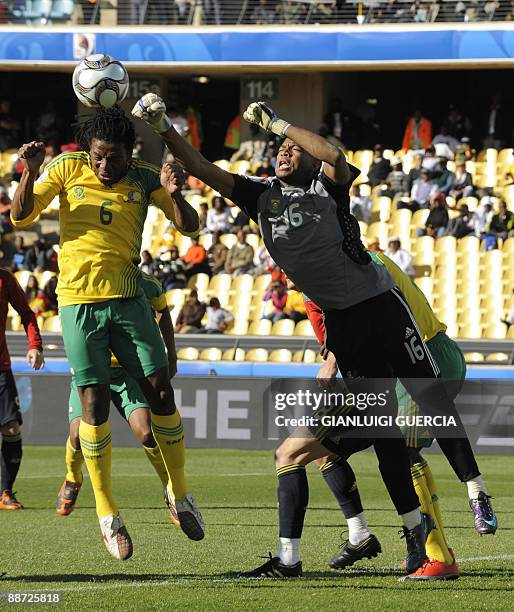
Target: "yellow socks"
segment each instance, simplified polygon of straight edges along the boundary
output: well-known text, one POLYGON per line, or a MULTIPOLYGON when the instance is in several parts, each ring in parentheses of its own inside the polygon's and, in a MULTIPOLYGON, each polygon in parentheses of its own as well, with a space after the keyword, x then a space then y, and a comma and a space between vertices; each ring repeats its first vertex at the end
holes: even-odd
POLYGON ((145 452, 148 459, 152 465, 160 479, 164 487, 168 484, 169 476, 164 463, 159 446, 157 444, 154 448, 143 446, 145 452))
POLYGON ((82 451, 93 489, 96 503, 96 510, 98 517, 118 514, 118 509, 112 493, 111 467, 112 459, 111 429, 108 421, 98 426, 88 424, 81 420, 79 430, 79 434, 82 451))
POLYGON ((435 516, 436 516, 440 529, 443 530, 443 524, 442 517, 437 494, 437 488, 430 467, 426 461, 423 462, 416 465, 421 470, 425 477, 426 483, 431 495, 432 499, 432 504, 435 516))
POLYGON ((174 496, 178 499, 183 499, 186 495, 188 491, 184 472, 185 458, 185 447, 183 427, 178 408, 173 415, 157 415, 152 413, 151 417, 152 421, 152 430, 156 441, 160 449, 170 480, 173 485, 174 496))
POLYGON ((444 533, 441 526, 438 521, 434 511, 432 500, 432 496, 428 488, 423 470, 423 464, 417 463, 411 469, 414 486, 420 502, 422 512, 430 515, 434 522, 435 527, 430 533, 427 540, 426 545, 427 556, 431 559, 439 561, 449 565, 453 564, 453 558, 448 548, 444 533))
POLYGON ((81 449, 75 449, 71 444, 70 438, 68 438, 66 445, 66 453, 65 458, 67 471, 66 476, 66 480, 74 483, 81 484, 83 479, 82 473, 82 469, 84 462, 83 454, 81 449))

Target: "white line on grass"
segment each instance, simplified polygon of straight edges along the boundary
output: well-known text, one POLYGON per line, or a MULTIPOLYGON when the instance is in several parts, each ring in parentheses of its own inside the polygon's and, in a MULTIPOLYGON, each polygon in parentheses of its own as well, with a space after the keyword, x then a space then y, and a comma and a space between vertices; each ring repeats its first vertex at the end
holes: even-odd
MULTIPOLYGON (((225 583, 234 582, 238 578, 210 578, 206 576, 200 579, 196 577, 161 580, 153 580, 134 582, 118 582, 111 584, 92 583, 90 586, 82 585, 63 587, 43 588, 37 587, 37 591, 48 591, 55 592, 109 590, 123 588, 139 588, 147 586, 156 587, 179 585, 184 585, 193 583, 197 585, 202 582, 209 583, 225 583)), ((486 556, 457 559, 458 563, 475 562, 477 561, 514 560, 514 554, 486 556)), ((377 571, 383 570, 400 569, 396 566, 381 566, 376 568, 377 571)), ((27 591, 35 590, 35 587, 27 587, 22 590, 27 591)), ((8 581, 8 576, 3 580, 8 581)), ((339 576, 335 572, 334 577, 339 576)), ((317 579, 314 575, 312 579, 317 579)), ((372 576, 372 572, 370 572, 370 577, 372 576)))

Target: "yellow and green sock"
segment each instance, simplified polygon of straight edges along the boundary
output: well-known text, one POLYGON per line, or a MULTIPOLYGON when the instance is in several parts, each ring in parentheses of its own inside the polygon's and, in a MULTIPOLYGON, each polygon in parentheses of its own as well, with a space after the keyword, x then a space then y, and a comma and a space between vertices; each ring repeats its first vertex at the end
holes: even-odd
POLYGON ((118 514, 118 508, 113 496, 111 471, 112 457, 111 429, 108 421, 98 426, 93 426, 81 420, 79 430, 79 436, 83 455, 95 496, 97 516, 101 517, 118 514))
POLYGON ((169 476, 159 447, 157 444, 155 447, 142 446, 148 459, 149 460, 161 481, 164 487, 168 484, 169 480, 169 476))
POLYGON ((76 449, 72 446, 70 438, 68 438, 66 444, 66 453, 65 458, 67 471, 66 476, 66 480, 74 483, 81 484, 83 479, 82 470, 84 463, 84 457, 81 448, 76 449))
POLYGON ((183 499, 188 492, 184 469, 185 463, 185 444, 183 427, 180 414, 178 409, 171 415, 157 415, 152 413, 152 429, 154 436, 162 455, 162 458, 169 476, 170 484, 173 483, 173 490, 174 494, 177 499, 183 499))

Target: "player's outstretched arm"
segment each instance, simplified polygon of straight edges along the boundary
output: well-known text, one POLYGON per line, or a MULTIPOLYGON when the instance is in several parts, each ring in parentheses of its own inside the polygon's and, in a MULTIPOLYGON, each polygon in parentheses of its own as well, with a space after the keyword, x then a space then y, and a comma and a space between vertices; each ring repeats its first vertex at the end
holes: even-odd
POLYGON ((44 160, 45 152, 45 145, 41 142, 32 141, 32 142, 22 145, 18 152, 18 156, 23 162, 24 167, 20 181, 13 198, 12 202, 11 215, 14 221, 21 221, 30 215, 34 208, 34 193, 33 195, 34 184, 39 174, 39 170, 44 160))
POLYGON ((199 231, 199 218, 197 213, 181 194, 181 189, 183 185, 183 181, 180 175, 184 173, 181 168, 175 167, 169 163, 165 163, 162 168, 160 177, 161 185, 171 196, 174 222, 178 230, 187 234, 193 234, 199 231))
POLYGON ((171 152, 180 164, 191 174, 202 181, 225 197, 230 197, 234 188, 234 179, 232 174, 223 170, 206 159, 182 137, 178 133, 173 127, 165 112, 166 108, 164 101, 157 94, 146 94, 137 102, 132 111, 132 115, 145 121, 160 135, 171 152))
POLYGON ((315 158, 323 162, 323 170, 324 174, 338 184, 347 184, 351 179, 351 173, 343 152, 338 148, 319 135, 305 129, 290 124, 286 121, 278 118, 272 109, 263 102, 256 102, 249 105, 243 116, 245 120, 279 136, 289 138, 315 158))

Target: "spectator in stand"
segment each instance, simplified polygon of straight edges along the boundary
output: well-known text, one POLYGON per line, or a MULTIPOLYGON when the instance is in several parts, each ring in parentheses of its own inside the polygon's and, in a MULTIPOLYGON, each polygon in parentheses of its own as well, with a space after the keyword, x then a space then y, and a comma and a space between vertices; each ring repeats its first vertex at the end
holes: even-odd
POLYGON ((373 187, 383 184, 391 169, 391 166, 389 160, 383 157, 383 149, 382 145, 378 144, 374 146, 374 158, 368 173, 368 182, 373 187))
POLYGON ((0 182, 0 234, 6 234, 14 232, 12 224, 10 220, 11 204, 11 200, 9 196, 7 184, 0 182))
POLYGON ((23 236, 16 235, 14 242, 13 265, 14 271, 27 269, 26 264, 27 249, 24 244, 24 240, 23 236))
POLYGON ((43 289, 45 295, 48 300, 49 306, 49 310, 56 314, 58 313, 58 299, 56 291, 58 280, 57 274, 54 276, 50 277, 43 289))
POLYGON ((252 272, 253 276, 257 276, 270 273, 276 265, 274 261, 271 257, 267 249, 264 244, 260 246, 254 258, 254 268, 252 272))
POLYGON ((215 275, 223 272, 225 265, 228 252, 228 249, 220 240, 221 231, 217 230, 212 233, 212 242, 211 246, 207 252, 208 256, 208 261, 212 275, 215 275))
POLYGON ((208 206, 207 202, 201 202, 199 206, 200 210, 199 211, 199 222, 200 234, 211 233, 207 226, 208 212, 208 206))
POLYGON ((449 193, 456 201, 463 197, 468 197, 472 195, 474 190, 472 178, 471 174, 466 171, 466 165, 464 161, 461 161, 456 163, 456 170, 454 175, 453 175, 449 193))
POLYGON ((25 295, 30 306, 31 302, 35 299, 39 291, 39 284, 37 279, 35 275, 31 274, 27 279, 27 283, 25 289, 25 295))
POLYGON ((273 167, 272 167, 270 158, 266 155, 262 160, 261 165, 256 169, 255 176, 262 178, 266 178, 274 176, 275 174, 273 167))
POLYGON ((48 244, 45 237, 41 237, 35 241, 33 245, 26 250, 25 264, 27 269, 40 271, 47 270, 55 270, 54 264, 55 256, 55 252, 52 245, 48 244))
POLYGON ((237 276, 251 271, 253 267, 254 251, 250 244, 246 243, 246 235, 244 231, 240 230, 237 233, 237 242, 232 246, 227 255, 225 266, 225 272, 234 276, 237 276))
POLYGON ((180 289, 185 288, 187 279, 186 272, 186 264, 179 256, 178 248, 174 246, 170 248, 166 257, 163 256, 157 263, 156 276, 166 291, 179 288, 180 289))
POLYGON ((275 264, 274 264, 270 272, 271 278, 271 284, 275 282, 279 282, 285 286, 287 286, 287 278, 285 274, 281 268, 275 264))
POLYGON ((428 208, 431 199, 437 192, 437 186, 432 182, 430 173, 427 169, 422 169, 420 177, 414 181, 410 196, 412 201, 411 203, 400 202, 397 208, 408 208, 413 212, 421 208, 428 208))
POLYGON ((369 251, 376 252, 385 252, 380 247, 380 242, 378 237, 374 236, 367 238, 367 248, 369 251))
POLYGON ((398 157, 394 157, 390 159, 391 169, 385 180, 385 184, 387 185, 387 189, 383 193, 383 195, 388 197, 393 198, 397 195, 402 195, 407 192, 407 175, 403 172, 402 165, 402 160, 398 157))
POLYGON ((470 139, 467 137, 462 137, 460 147, 456 150, 455 159, 457 161, 471 161, 475 160, 476 156, 476 150, 471 147, 470 143, 470 139))
POLYGON ((287 318, 294 320, 295 324, 302 320, 307 319, 304 296, 291 283, 291 287, 288 281, 287 300, 283 311, 287 318))
POLYGON ((248 215, 241 209, 237 214, 233 222, 232 227, 232 233, 236 233, 241 230, 247 233, 251 233, 250 223, 250 219, 248 215))
POLYGON ((425 235, 437 238, 444 235, 449 222, 449 217, 446 205, 446 197, 442 194, 435 194, 431 200, 431 208, 425 224, 425 228, 416 230, 419 237, 425 235))
POLYGON ((497 92, 492 98, 488 113, 482 129, 483 147, 501 149, 512 144, 512 135, 513 123, 510 108, 503 104, 502 95, 497 92))
POLYGON ((490 240, 489 230, 490 224, 494 215, 493 204, 487 199, 483 199, 477 208, 474 215, 475 234, 485 242, 485 251, 490 250, 496 247, 496 238, 494 237, 490 240))
POLYGON ((249 124, 250 138, 242 142, 241 143, 239 148, 232 156, 230 161, 234 162, 242 160, 251 162, 252 163, 260 162, 263 158, 265 156, 268 142, 267 134, 264 134, 256 124, 249 124))
POLYGON ((458 208, 459 216, 450 219, 447 229, 447 235, 454 236, 457 240, 471 234, 475 234, 475 225, 474 214, 471 212, 466 204, 461 204, 458 208))
POLYGON ((266 302, 271 301, 273 306, 270 314, 265 315, 261 318, 270 320, 274 323, 279 320, 288 318, 284 311, 287 301, 287 290, 285 285, 279 281, 273 281, 263 297, 263 301, 266 302))
POLYGON ((489 233, 505 241, 510 236, 514 235, 514 214, 508 210, 505 202, 501 200, 499 207, 499 212, 493 216, 490 224, 489 233))
POLYGON ((415 180, 420 178, 422 169, 423 155, 421 154, 416 154, 413 159, 413 165, 407 176, 406 192, 410 194, 415 180))
POLYGON ((351 190, 350 205, 350 210, 357 220, 368 223, 371 215, 371 197, 361 195, 361 190, 359 185, 354 185, 351 190))
POLYGON ((191 245, 185 254, 181 258, 185 264, 185 273, 187 278, 200 273, 205 273, 209 274, 210 270, 207 261, 207 254, 205 248, 199 244, 198 238, 191 238, 191 245))
POLYGON ((174 128, 183 138, 187 138, 190 133, 189 124, 185 115, 176 107, 170 106, 167 110, 167 114, 174 128))
POLYGON ((423 168, 431 172, 434 170, 439 163, 439 159, 436 155, 435 147, 431 145, 425 151, 424 157, 422 163, 422 168, 423 168))
POLYGON ((147 274, 151 276, 155 275, 157 269, 157 265, 152 256, 148 250, 144 250, 141 254, 141 262, 139 266, 142 271, 147 274))
POLYGON ((441 158, 438 163, 433 172, 432 178, 432 182, 436 185, 438 193, 442 193, 446 196, 449 195, 454 175, 451 171, 448 170, 447 163, 447 159, 441 158))
POLYGON ((221 307, 218 297, 212 297, 209 302, 209 306, 207 308, 207 322, 204 328, 199 330, 198 333, 215 334, 223 334, 234 320, 233 315, 229 312, 221 307))
POLYGON ((465 137, 469 141, 469 136, 471 133, 472 125, 468 117, 464 116, 460 110, 453 105, 450 105, 448 114, 443 122, 445 126, 447 126, 449 134, 461 142, 465 137))
POLYGON ((425 149, 429 147, 432 141, 432 125, 430 120, 422 115, 421 111, 417 110, 414 114, 408 121, 406 126, 402 143, 402 150, 416 150, 425 149))
MULTIPOLYGON (((446 145, 451 152, 455 153, 458 148, 459 148, 460 144, 459 140, 450 134, 449 130, 447 125, 443 124, 441 127, 439 134, 434 137, 432 141, 432 145, 434 146, 442 144, 446 145)), ((439 151, 436 152, 440 155, 439 151)))
POLYGON ((385 253, 399 268, 409 276, 413 278, 415 275, 415 271, 412 263, 413 259, 412 255, 405 249, 401 248, 401 242, 400 238, 395 236, 390 238, 388 242, 388 247, 385 253))
POLYGON ((212 205, 207 214, 206 226, 208 231, 211 232, 219 231, 221 233, 227 233, 231 231, 231 225, 230 221, 231 217, 228 207, 224 199, 220 196, 217 196, 212 199, 212 205))
POLYGON ((198 300, 198 294, 196 289, 192 289, 186 301, 180 311, 175 324, 175 331, 178 333, 198 333, 201 328, 201 323, 206 311, 206 305, 198 300))
POLYGON ((251 15, 251 23, 257 25, 262 25, 273 24, 276 19, 276 15, 274 6, 267 0, 259 0, 259 4, 254 10, 251 15))

